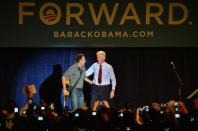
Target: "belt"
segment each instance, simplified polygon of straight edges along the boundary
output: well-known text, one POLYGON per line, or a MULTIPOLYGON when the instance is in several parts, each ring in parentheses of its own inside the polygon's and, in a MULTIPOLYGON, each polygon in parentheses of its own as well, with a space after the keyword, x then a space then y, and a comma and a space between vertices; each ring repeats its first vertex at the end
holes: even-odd
POLYGON ((110 84, 106 85, 100 85, 92 84, 95 86, 99 87, 110 86, 110 84))

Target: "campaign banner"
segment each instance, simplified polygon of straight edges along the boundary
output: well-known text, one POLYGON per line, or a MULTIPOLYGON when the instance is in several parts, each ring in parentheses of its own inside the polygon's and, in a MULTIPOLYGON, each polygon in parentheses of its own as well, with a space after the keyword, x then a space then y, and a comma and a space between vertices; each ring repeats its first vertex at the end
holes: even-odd
POLYGON ((197 23, 198 16, 195 10, 196 8, 196 0, 19 0, 13 1, 9 1, 1 2, 1 15, 2 13, 0 24, 1 31, 0 32, 0 47, 197 47, 198 37, 197 38, 198 30, 197 32, 198 21, 197 23))

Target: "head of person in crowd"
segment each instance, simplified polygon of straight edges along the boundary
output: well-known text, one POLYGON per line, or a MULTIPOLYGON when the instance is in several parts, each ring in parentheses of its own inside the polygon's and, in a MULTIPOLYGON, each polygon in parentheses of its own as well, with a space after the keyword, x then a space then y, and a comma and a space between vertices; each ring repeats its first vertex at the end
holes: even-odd
POLYGON ((6 116, 7 116, 14 112, 14 107, 18 106, 17 105, 17 103, 13 100, 11 100, 2 108, 1 113, 5 115, 6 116))
POLYGON ((160 111, 161 107, 162 106, 158 103, 152 103, 151 107, 157 111, 160 111))
POLYGON ((107 122, 109 122, 110 121, 112 117, 112 113, 110 108, 102 107, 104 108, 101 108, 100 112, 102 120, 102 121, 107 122))
POLYGON ((97 61, 100 65, 101 64, 104 62, 105 62, 106 57, 106 53, 103 51, 99 51, 96 53, 97 61))
POLYGON ((132 113, 135 112, 136 112, 136 108, 135 104, 131 101, 127 101, 125 104, 125 110, 132 113))

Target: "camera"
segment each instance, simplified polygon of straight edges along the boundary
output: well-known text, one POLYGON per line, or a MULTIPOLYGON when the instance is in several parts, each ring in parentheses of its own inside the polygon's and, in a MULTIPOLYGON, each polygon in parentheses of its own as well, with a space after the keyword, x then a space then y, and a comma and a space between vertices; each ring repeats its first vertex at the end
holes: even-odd
POLYGON ((125 116, 124 115, 123 112, 120 112, 118 116, 121 117, 125 116))
POLYGON ((50 109, 53 110, 55 109, 55 107, 54 103, 51 103, 50 105, 50 109))
POLYGON ((168 105, 166 103, 161 103, 161 108, 164 108, 168 105))
POLYGON ((79 113, 75 113, 75 117, 79 117, 79 113))
POLYGON ((162 110, 161 109, 160 114, 164 114, 164 111, 162 110))
POLYGON ((166 131, 170 131, 170 128, 168 127, 166 127, 162 130, 166 131))
POLYGON ((191 116, 190 118, 190 122, 194 122, 195 120, 195 118, 191 116))
POLYGON ((14 109, 14 113, 18 113, 18 108, 16 106, 14 109))
POLYGON ((178 119, 180 118, 180 114, 179 113, 175 113, 175 118, 178 119))
POLYGON ((33 110, 36 110, 37 108, 37 106, 35 104, 33 107, 33 110))
POLYGON ((177 102, 175 102, 175 107, 179 107, 179 103, 177 102))
POLYGON ((43 107, 42 105, 41 110, 44 111, 45 109, 44 105, 43 107))
POLYGON ((178 107, 174 109, 176 110, 174 111, 179 112, 179 108, 178 107))
POLYGON ((43 121, 43 116, 38 116, 38 121, 43 121))
POLYGON ((24 116, 26 114, 26 110, 23 110, 22 113, 24 116))
POLYGON ((33 103, 33 100, 31 99, 29 99, 28 103, 31 104, 33 103))
POLYGON ((92 112, 92 116, 96 116, 97 114, 97 112, 92 112))
POLYGON ((125 129, 126 131, 130 131, 131 129, 131 127, 126 127, 125 129))
POLYGON ((102 101, 100 101, 99 104, 102 105, 105 103, 102 101))
MULTIPOLYGON (((179 114, 179 103, 177 102, 176 101, 174 105, 175 107, 176 114, 179 114)), ((176 117, 175 116, 175 118, 176 118, 176 117)))
POLYGON ((148 106, 144 106, 143 109, 145 112, 149 112, 149 107, 148 106))

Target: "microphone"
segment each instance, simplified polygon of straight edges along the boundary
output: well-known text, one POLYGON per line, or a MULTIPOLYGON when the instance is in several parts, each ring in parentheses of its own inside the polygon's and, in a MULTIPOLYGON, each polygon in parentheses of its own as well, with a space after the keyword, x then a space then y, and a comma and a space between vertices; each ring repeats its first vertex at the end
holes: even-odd
POLYGON ((182 91, 183 83, 180 77, 175 68, 174 62, 172 60, 170 63, 172 66, 177 77, 178 81, 180 85, 178 92, 179 92, 178 95, 179 93, 179 98, 182 99, 182 91))
POLYGON ((175 70, 175 66, 173 61, 170 62, 170 63, 173 67, 175 70))

